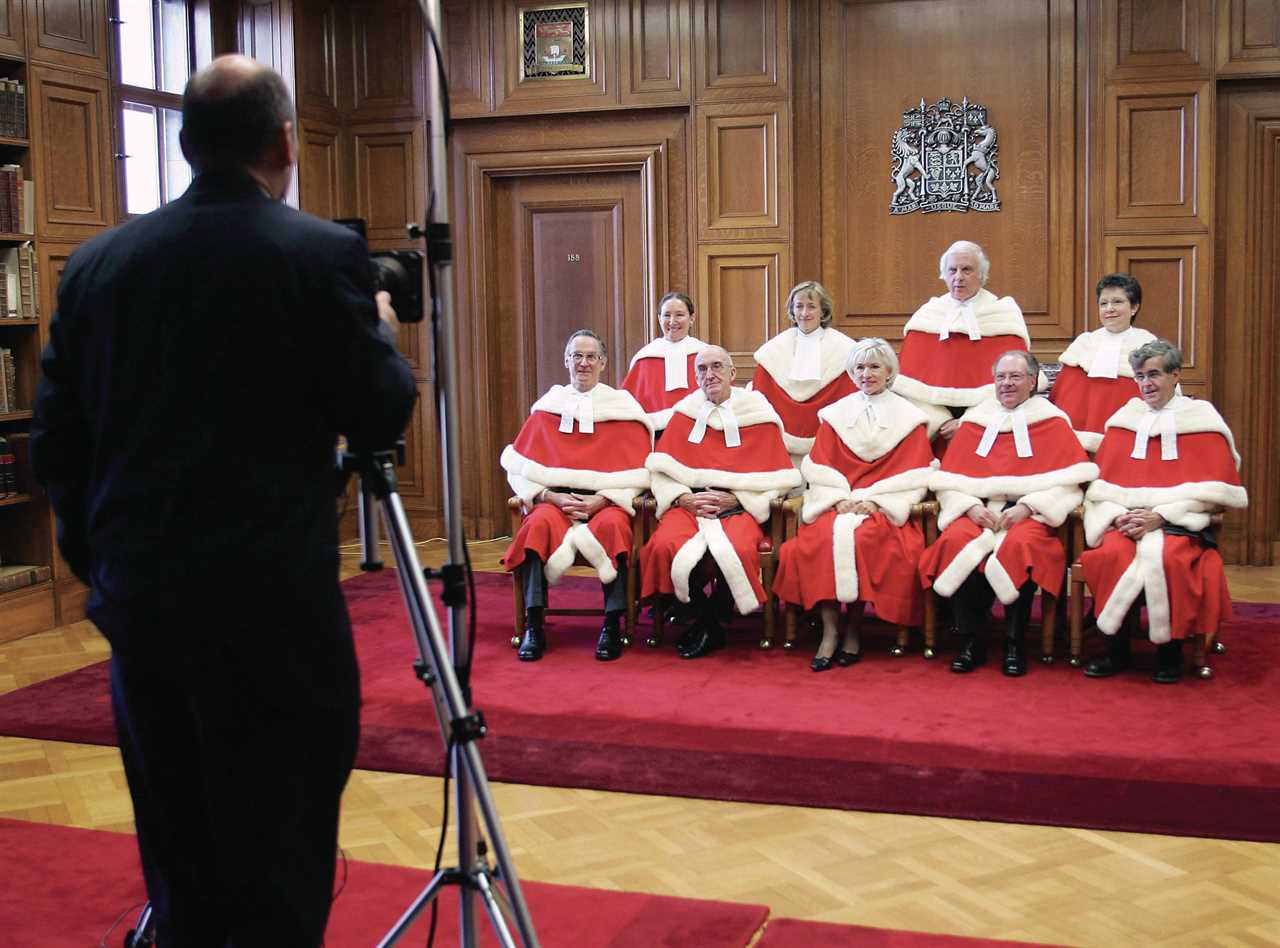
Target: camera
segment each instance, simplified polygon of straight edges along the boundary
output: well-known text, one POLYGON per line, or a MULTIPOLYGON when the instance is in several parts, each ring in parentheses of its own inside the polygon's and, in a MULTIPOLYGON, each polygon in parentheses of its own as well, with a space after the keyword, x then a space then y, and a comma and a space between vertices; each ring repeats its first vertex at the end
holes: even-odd
MULTIPOLYGON (((388 291, 399 322, 404 323, 416 323, 424 320, 425 312, 423 301, 423 252, 414 250, 382 250, 369 252, 369 257, 374 271, 375 291, 388 291)), ((367 241, 366 224, 363 218, 334 219, 334 222, 357 232, 367 241)))

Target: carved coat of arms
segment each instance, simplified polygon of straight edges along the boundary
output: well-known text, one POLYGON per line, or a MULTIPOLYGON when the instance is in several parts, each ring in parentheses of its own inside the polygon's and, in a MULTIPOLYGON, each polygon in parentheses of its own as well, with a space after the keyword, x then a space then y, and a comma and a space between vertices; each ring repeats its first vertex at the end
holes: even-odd
POLYGON ((937 211, 999 211, 1001 206, 994 183, 999 179, 997 131, 987 122, 986 108, 965 98, 958 105, 946 97, 931 106, 922 98, 918 106, 904 111, 902 124, 891 139, 891 176, 895 189, 890 201, 891 214, 904 214, 919 210, 925 213, 937 211))

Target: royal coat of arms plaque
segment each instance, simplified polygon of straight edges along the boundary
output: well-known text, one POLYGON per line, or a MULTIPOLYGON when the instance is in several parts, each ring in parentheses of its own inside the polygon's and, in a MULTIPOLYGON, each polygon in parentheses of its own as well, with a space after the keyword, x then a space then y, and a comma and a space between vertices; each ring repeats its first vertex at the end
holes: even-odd
POLYGON ((588 12, 588 3, 571 3, 552 6, 521 9, 519 13, 520 61, 520 80, 577 78, 588 74, 590 52, 588 12))
POLYGON ((944 211, 998 211, 1001 207, 995 183, 999 179, 997 131, 988 123, 986 108, 965 98, 959 104, 945 97, 931 106, 922 97, 918 106, 904 110, 902 126, 891 136, 891 176, 894 186, 889 208, 892 214, 944 211))

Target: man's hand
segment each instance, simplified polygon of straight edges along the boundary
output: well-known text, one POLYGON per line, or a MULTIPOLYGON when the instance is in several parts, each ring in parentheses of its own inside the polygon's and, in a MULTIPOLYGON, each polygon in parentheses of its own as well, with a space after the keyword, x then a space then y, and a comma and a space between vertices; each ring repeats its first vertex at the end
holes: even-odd
POLYGON ((1147 508, 1135 508, 1117 517, 1115 521, 1115 526, 1123 535, 1136 542, 1148 533, 1163 527, 1165 523, 1164 518, 1147 508))
POLYGON ((969 519, 980 527, 994 531, 999 529, 999 517, 992 511, 982 504, 974 504, 965 512, 969 519))
POLYGON ((960 419, 952 418, 942 424, 938 430, 938 435, 942 437, 945 441, 951 440, 961 425, 960 419))
POLYGON ((997 530, 1008 530, 1017 523, 1022 521, 1031 515, 1033 511, 1026 504, 1019 503, 1001 513, 997 520, 997 530))
POLYGON ((380 320, 393 330, 399 329, 400 324, 395 311, 391 304, 391 294, 385 290, 376 292, 374 298, 380 320))
POLYGON ((599 495, 581 495, 573 493, 565 493, 545 490, 540 498, 540 502, 550 503, 562 510, 571 520, 580 521, 585 521, 602 509, 609 503, 607 499, 599 495))
POLYGON ((679 498, 678 503, 680 507, 696 517, 705 518, 715 518, 722 512, 737 506, 738 502, 734 494, 726 491, 710 490, 703 490, 683 495, 679 498))

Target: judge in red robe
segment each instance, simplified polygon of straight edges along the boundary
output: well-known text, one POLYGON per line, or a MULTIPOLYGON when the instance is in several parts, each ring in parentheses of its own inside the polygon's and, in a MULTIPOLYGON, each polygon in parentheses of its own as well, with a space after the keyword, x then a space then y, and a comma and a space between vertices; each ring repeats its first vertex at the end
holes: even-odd
POLYGON ((707 344, 690 335, 695 315, 694 303, 686 294, 668 291, 660 300, 658 320, 661 336, 641 348, 632 359, 628 373, 621 387, 631 393, 647 412, 655 432, 660 434, 667 424, 675 404, 696 389, 693 361, 696 356, 707 344))
POLYGON ((1058 358, 1062 366, 1050 394, 1051 400, 1067 414, 1082 443, 1090 453, 1096 452, 1102 440, 1105 422, 1134 396, 1133 372, 1128 357, 1137 348, 1157 338, 1149 332, 1133 325, 1141 305, 1142 291, 1139 282, 1129 274, 1113 273, 1102 277, 1097 284, 1096 293, 1101 328, 1078 336, 1058 358))
POLYGON ((1084 497, 1081 486, 1096 477, 1097 468, 1086 455, 1064 413, 1043 398, 1031 396, 1040 368, 1031 353, 1016 349, 1000 357, 994 368, 996 396, 967 410, 930 484, 940 503, 939 526, 943 532, 920 560, 921 581, 942 596, 954 598, 956 619, 965 643, 950 668, 963 674, 986 661, 985 629, 989 607, 997 596, 1007 608, 1004 673, 1013 676, 1025 674, 1026 664, 1021 644, 1036 586, 1058 594, 1065 575, 1066 553, 1055 532, 1084 497))
POLYGON ((1080 556, 1085 578, 1093 594, 1098 627, 1108 636, 1108 653, 1085 666, 1087 677, 1108 677, 1130 666, 1129 634, 1137 625, 1138 597, 1146 597, 1150 640, 1157 645, 1157 683, 1174 683, 1182 676, 1182 640, 1196 633, 1215 633, 1232 610, 1223 564, 1208 524, 1211 512, 1224 507, 1246 508, 1248 496, 1238 477, 1239 459, 1230 430, 1212 404, 1176 394, 1183 357, 1177 347, 1163 339, 1141 346, 1128 357, 1141 398, 1134 398, 1109 419, 1096 458, 1101 473, 1086 494, 1084 525, 1088 549, 1080 556))
POLYGON ((543 616, 547 584, 555 585, 579 555, 591 563, 604 586, 606 619, 597 643, 596 658, 607 662, 621 655, 620 617, 626 606, 623 561, 633 545, 633 500, 650 484, 644 461, 652 447, 652 430, 646 413, 630 394, 598 382, 608 361, 604 342, 590 330, 579 330, 568 339, 565 357, 571 384, 553 387, 535 403, 516 440, 505 448, 500 460, 511 487, 529 511, 501 560, 508 571, 520 571, 528 616, 517 656, 524 661, 536 661, 544 652, 543 616))
MULTIPOLYGON (((967 409, 992 396, 991 367, 1005 351, 1029 349, 1029 336, 1019 305, 1010 297, 997 297, 985 288, 990 272, 990 261, 979 244, 964 240, 953 243, 939 260, 940 276, 949 292, 929 300, 915 312, 904 327, 904 339, 900 354, 901 371, 894 381, 894 391, 912 401, 925 412, 941 438, 935 447, 940 455, 959 426, 958 417, 967 409)), ((1037 380, 1037 390, 1046 383, 1037 380)))
POLYGON ((781 417, 786 445, 796 467, 812 448, 818 427, 818 411, 855 390, 845 369, 846 361, 855 341, 829 326, 833 316, 833 303, 827 291, 817 282, 807 281, 796 285, 787 298, 786 311, 794 326, 769 340, 754 353, 756 368, 749 388, 762 393, 781 417))
POLYGON ((909 520, 912 505, 923 499, 934 465, 926 416, 910 402, 889 390, 899 365, 891 345, 881 338, 858 341, 848 359, 848 372, 860 390, 819 411, 820 425, 814 448, 800 468, 807 483, 798 535, 783 545, 772 589, 780 600, 822 610, 823 639, 810 666, 815 673, 855 663, 861 655, 858 628, 864 603, 871 603, 882 620, 901 625, 920 625, 923 618, 923 594, 915 572, 925 544, 921 529, 909 520), (849 623, 837 651, 839 604, 849 603, 849 623))
POLYGON ((697 658, 724 644, 724 633, 719 624, 714 596, 708 596, 704 588, 713 581, 741 614, 755 612, 766 599, 761 583, 758 548, 763 535, 760 525, 768 518, 772 500, 802 482, 783 443, 781 419, 760 393, 731 387, 736 373, 731 356, 720 346, 707 346, 696 357, 695 370, 700 388, 677 404, 658 448, 647 460, 660 523, 641 553, 644 597, 674 594, 680 601, 694 604, 695 619, 679 639, 678 650, 684 658, 697 658))

